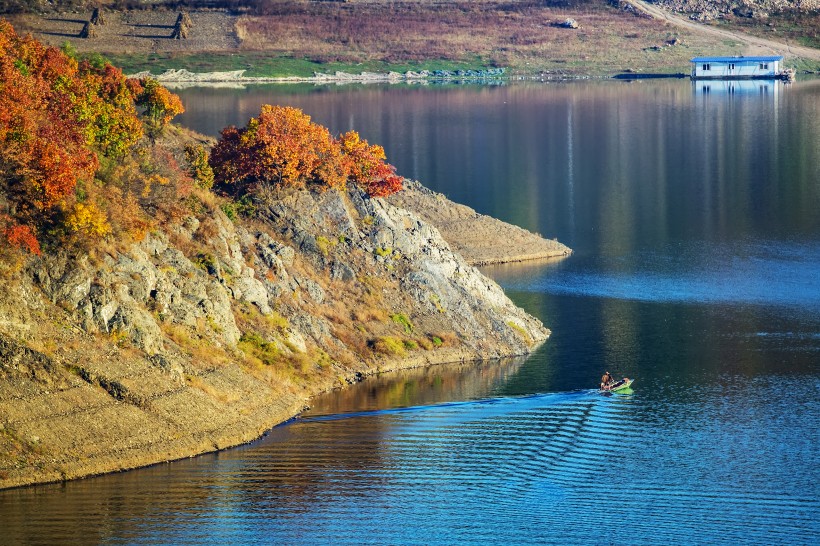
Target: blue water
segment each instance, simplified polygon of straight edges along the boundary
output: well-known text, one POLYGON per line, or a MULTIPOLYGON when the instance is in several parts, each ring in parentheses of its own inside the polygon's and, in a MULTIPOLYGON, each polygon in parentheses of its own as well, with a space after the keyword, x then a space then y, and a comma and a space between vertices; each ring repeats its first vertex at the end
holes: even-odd
POLYGON ((820 263, 820 244, 785 244, 764 241, 750 244, 696 246, 679 244, 625 256, 593 257, 578 256, 555 267, 543 268, 537 274, 531 269, 522 274, 498 275, 508 289, 533 290, 546 293, 656 302, 687 302, 703 304, 748 305, 775 307, 820 309, 820 287, 818 267, 820 263))
POLYGON ((554 330, 551 339, 528 358, 387 374, 314 401, 312 410, 248 446, 182 462, 78 482, 0 492, 2 538, 10 543, 211 544, 817 544, 820 524, 820 214, 820 80, 728 94, 716 87, 708 93, 686 81, 434 88, 386 87, 264 87, 245 90, 188 90, 181 93, 188 109, 184 122, 213 135, 226 123, 243 124, 264 102, 297 105, 337 133, 354 127, 370 141, 382 143, 399 171, 477 209, 568 243, 576 251, 568 260, 484 268, 512 298, 554 330), (630 394, 603 395, 592 389, 605 370, 637 379, 630 394))

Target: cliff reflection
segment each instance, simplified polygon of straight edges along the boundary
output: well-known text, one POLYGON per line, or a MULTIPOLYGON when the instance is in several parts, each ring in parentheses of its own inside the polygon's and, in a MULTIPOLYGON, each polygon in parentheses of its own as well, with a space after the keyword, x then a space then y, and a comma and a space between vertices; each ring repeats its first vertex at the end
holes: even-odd
POLYGON ((436 404, 454 401, 471 400, 490 396, 517 374, 527 358, 513 358, 494 361, 445 364, 431 367, 397 371, 368 378, 356 387, 331 392, 317 399, 310 410, 304 414, 306 418, 321 415, 436 404))

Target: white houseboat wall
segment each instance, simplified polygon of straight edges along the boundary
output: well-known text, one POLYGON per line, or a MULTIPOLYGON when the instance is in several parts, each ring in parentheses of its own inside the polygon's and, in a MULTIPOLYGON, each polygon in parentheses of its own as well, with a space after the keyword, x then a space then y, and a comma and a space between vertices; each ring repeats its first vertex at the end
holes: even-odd
POLYGON ((692 65, 692 79, 753 79, 757 78, 770 79, 781 78, 782 56, 751 56, 747 57, 698 57, 691 59, 692 65))

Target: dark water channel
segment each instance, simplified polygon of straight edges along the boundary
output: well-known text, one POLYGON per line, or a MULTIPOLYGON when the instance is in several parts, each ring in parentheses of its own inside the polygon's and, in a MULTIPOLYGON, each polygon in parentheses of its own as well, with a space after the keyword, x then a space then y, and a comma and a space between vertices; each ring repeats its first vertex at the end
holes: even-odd
POLYGON ((265 103, 297 105, 337 133, 354 128, 370 141, 383 144, 398 171, 479 210, 568 243, 576 253, 562 262, 486 268, 517 302, 553 328, 553 338, 529 359, 442 367, 381 377, 317 401, 311 412, 250 446, 168 465, 68 484, 0 492, 0 542, 362 544, 550 543, 557 544, 816 544, 820 531, 820 145, 820 82, 691 85, 679 81, 423 88, 397 87, 258 87, 245 90, 181 90, 188 111, 182 121, 210 135, 226 124, 243 124, 265 103), (637 378, 632 395, 604 396, 591 390, 604 370, 637 378))

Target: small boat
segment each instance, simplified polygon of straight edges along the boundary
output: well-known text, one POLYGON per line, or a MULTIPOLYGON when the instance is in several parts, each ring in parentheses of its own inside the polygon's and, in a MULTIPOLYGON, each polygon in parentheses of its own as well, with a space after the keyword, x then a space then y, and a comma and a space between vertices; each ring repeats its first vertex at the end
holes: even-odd
POLYGON ((620 380, 609 384, 601 388, 602 392, 615 392, 624 391, 629 389, 634 380, 629 378, 624 378, 620 380))

